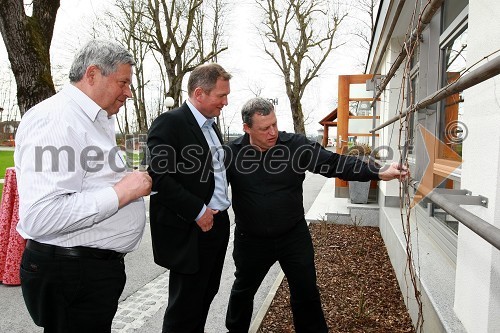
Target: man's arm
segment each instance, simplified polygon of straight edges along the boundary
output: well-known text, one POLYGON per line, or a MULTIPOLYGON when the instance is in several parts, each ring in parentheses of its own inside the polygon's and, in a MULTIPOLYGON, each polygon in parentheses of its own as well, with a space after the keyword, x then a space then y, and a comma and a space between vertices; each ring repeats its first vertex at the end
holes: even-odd
POLYGON ((182 153, 182 149, 189 149, 189 147, 181 147, 180 138, 186 135, 191 135, 191 129, 183 122, 178 119, 175 119, 174 114, 163 114, 155 120, 151 126, 148 135, 148 148, 151 154, 151 163, 148 170, 153 182, 153 190, 158 192, 155 196, 155 200, 158 200, 165 206, 189 223, 192 223, 197 217, 202 218, 203 214, 204 203, 202 199, 198 197, 185 188, 184 184, 179 181, 180 175, 175 176, 176 173, 183 172, 188 176, 189 171, 179 170, 179 164, 186 168, 193 167, 193 169, 202 166, 193 166, 186 162, 183 155, 189 155, 189 153, 182 153))
POLYGON ((317 173, 329 178, 336 177, 347 181, 352 180, 360 181, 379 180, 379 169, 381 168, 373 163, 366 163, 362 160, 354 156, 350 156, 338 154, 325 149, 318 143, 314 142, 303 137, 299 139, 301 141, 297 150, 299 154, 296 153, 293 155, 302 156, 301 164, 310 172, 317 173))
POLYGON ((327 177, 336 177, 347 181, 354 180, 358 181, 381 180, 387 181, 394 179, 405 179, 408 175, 408 171, 406 167, 400 168, 398 163, 393 163, 384 167, 380 167, 370 160, 366 162, 355 156, 350 156, 334 153, 325 149, 315 142, 305 139, 308 141, 301 145, 302 149, 307 149, 310 154, 302 154, 308 158, 307 162, 309 171, 323 175, 327 177))
POLYGON ((15 160, 18 182, 18 190, 20 198, 20 223, 22 229, 30 238, 34 238, 78 230, 90 226, 107 218, 117 211, 119 203, 118 197, 112 186, 102 188, 91 191, 82 192, 82 186, 85 173, 80 164, 81 149, 86 145, 82 135, 66 125, 62 128, 60 119, 42 119, 36 118, 23 125, 22 133, 18 133, 20 141, 15 153, 15 160), (47 152, 40 154, 40 149, 50 147, 57 150, 65 147, 70 153, 63 152, 55 156, 47 152), (53 158, 58 159, 55 165, 53 158))

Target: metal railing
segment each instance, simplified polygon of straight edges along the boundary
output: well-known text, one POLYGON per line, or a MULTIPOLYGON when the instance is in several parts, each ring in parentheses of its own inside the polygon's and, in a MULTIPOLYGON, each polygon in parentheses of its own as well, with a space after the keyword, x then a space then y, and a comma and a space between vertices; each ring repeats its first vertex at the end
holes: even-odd
MULTIPOLYGON (((447 213, 452 216, 479 236, 495 247, 500 250, 500 230, 491 224, 463 208, 458 204, 447 198, 447 196, 438 192, 435 190, 430 190, 423 188, 424 192, 426 192, 425 198, 434 203, 447 213)), ((414 181, 409 185, 416 189, 419 187, 418 182, 414 181)), ((420 190, 422 191, 422 185, 420 185, 420 190)))
POLYGON ((406 116, 411 111, 422 109, 443 99, 475 85, 500 74, 500 56, 497 57, 469 73, 461 77, 454 82, 446 86, 416 103, 410 106, 400 114, 395 116, 377 127, 376 127, 368 132, 372 133, 379 130, 406 116))

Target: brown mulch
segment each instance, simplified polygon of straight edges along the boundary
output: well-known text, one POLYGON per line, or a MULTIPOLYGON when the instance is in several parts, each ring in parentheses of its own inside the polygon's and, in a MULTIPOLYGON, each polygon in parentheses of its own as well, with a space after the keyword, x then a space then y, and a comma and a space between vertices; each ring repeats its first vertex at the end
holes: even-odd
MULTIPOLYGON (((310 227, 315 249, 317 276, 317 281, 321 296, 323 308, 330 332, 384 332, 415 332, 408 313, 383 241, 378 228, 321 223, 312 223, 310 227)), ((283 333, 294 332, 291 312, 289 302, 289 289, 285 278, 278 290, 262 323, 259 332, 264 333, 283 333)))

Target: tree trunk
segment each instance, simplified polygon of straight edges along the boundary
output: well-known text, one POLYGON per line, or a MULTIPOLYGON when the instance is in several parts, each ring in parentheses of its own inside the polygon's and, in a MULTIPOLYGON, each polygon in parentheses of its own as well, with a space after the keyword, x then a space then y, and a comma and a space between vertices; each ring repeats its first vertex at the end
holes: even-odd
POLYGON ((21 116, 34 105, 56 93, 52 79, 49 53, 56 16, 60 4, 60 0, 33 0, 33 13, 30 18, 25 13, 23 0, 0 0, 0 29, 7 51, 13 73, 16 80, 18 104, 21 116))
POLYGON ((300 134, 305 134, 304 118, 302 110, 302 106, 300 102, 300 100, 294 100, 290 97, 289 96, 292 116, 294 128, 295 133, 300 134))

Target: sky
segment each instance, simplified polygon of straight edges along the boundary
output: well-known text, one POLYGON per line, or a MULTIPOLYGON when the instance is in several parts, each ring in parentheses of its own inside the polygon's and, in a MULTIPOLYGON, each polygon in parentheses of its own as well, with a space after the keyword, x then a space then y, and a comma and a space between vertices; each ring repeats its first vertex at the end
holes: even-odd
MULTIPOLYGON (((224 125, 233 133, 242 133, 242 124, 240 114, 241 107, 248 99, 253 97, 257 87, 263 90, 260 96, 278 100, 276 111, 279 129, 293 132, 293 123, 283 81, 278 68, 263 52, 256 25, 260 24, 259 13, 253 0, 238 0, 232 7, 226 20, 227 25, 225 31, 229 49, 218 57, 218 63, 232 74, 229 104, 223 111, 224 125)), ((75 51, 90 38, 88 33, 93 21, 107 9, 112 9, 114 1, 110 0, 62 0, 56 20, 51 48, 51 59, 56 89, 68 81, 66 76, 75 51)), ((321 126, 318 122, 336 107, 338 74, 359 74, 363 70, 359 66, 360 50, 349 43, 332 52, 328 61, 323 65, 319 78, 314 79, 308 86, 302 100, 304 115, 306 119, 306 131, 308 135, 317 135, 321 126)), ((8 71, 8 59, 2 39, 0 43, 0 75, 5 76, 8 71)))

